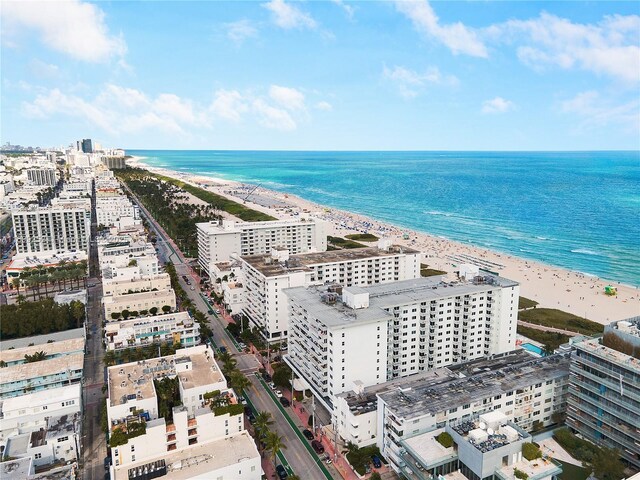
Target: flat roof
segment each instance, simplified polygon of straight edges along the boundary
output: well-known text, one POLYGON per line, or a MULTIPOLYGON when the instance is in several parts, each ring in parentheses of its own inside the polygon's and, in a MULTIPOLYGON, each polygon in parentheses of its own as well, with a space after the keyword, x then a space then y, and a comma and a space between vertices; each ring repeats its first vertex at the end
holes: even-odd
POLYGON ((121 405, 127 402, 127 397, 131 395, 139 399, 152 398, 156 396, 153 380, 157 377, 162 375, 173 376, 178 375, 183 389, 187 389, 214 384, 224 381, 224 377, 215 361, 212 350, 206 345, 180 349, 173 355, 108 367, 109 398, 111 406, 121 405), (176 364, 185 362, 190 360, 192 365, 189 370, 178 373, 176 371, 176 364))
POLYGON ((495 365, 490 358, 484 361, 469 362, 466 368, 449 367, 450 374, 437 378, 412 380, 410 376, 405 383, 395 389, 379 394, 380 399, 384 401, 395 416, 407 419, 430 414, 434 415, 440 412, 489 397, 503 394, 538 383, 569 375, 570 354, 560 354, 539 358, 535 358, 523 352, 517 354, 501 357, 495 365))
POLYGON ((585 351, 600 357, 610 362, 612 362, 640 373, 640 359, 637 359, 629 355, 609 347, 605 346, 600 343, 600 338, 592 338, 573 344, 577 349, 585 351))
POLYGON ((12 348, 16 349, 26 347, 31 344, 37 345, 46 344, 51 340, 55 342, 65 340, 77 338, 85 339, 85 333, 84 328, 79 328, 73 329, 52 333, 9 340, 2 340, 0 350, 4 351, 12 348))
POLYGON ((167 468, 167 478, 174 480, 185 480, 193 478, 203 478, 208 473, 253 458, 259 458, 259 454, 253 440, 246 431, 244 431, 230 437, 203 444, 199 444, 171 453, 116 467, 114 471, 115 475, 114 480, 129 480, 129 470, 138 468, 159 460, 164 460, 167 468))
POLYGON ((0 369, 0 384, 4 384, 51 375, 57 373, 62 373, 72 371, 82 370, 84 362, 84 353, 77 353, 66 355, 38 362, 17 364, 0 369))
POLYGON ((272 258, 270 254, 246 256, 241 256, 241 259, 267 277, 279 276, 300 271, 311 271, 311 267, 317 265, 346 262, 362 260, 395 256, 401 254, 419 254, 419 251, 408 247, 395 245, 386 250, 375 247, 369 247, 319 252, 291 255, 286 262, 278 261, 272 258))
POLYGON ((166 314, 151 316, 137 317, 126 320, 121 320, 109 322, 105 325, 105 331, 107 334, 117 332, 122 329, 140 327, 157 324, 157 325, 173 322, 183 322, 187 325, 194 325, 194 321, 191 317, 188 312, 175 312, 166 314))
POLYGON ((31 465, 32 467, 32 456, 19 458, 2 462, 0 465, 0 477, 4 480, 22 480, 29 477, 32 472, 31 465))
POLYGON ((403 440, 401 444, 407 448, 413 456, 427 463, 434 463, 446 458, 455 456, 456 452, 453 447, 446 448, 437 441, 436 437, 446 430, 444 428, 440 428, 403 440))
MULTIPOLYGON (((71 354, 84 351, 85 340, 84 337, 75 337, 73 338, 56 341, 50 343, 40 344, 5 350, 6 346, 3 342, 3 348, 0 352, 0 360, 9 363, 20 361, 24 361, 25 355, 32 355, 37 352, 44 351, 49 356, 58 356, 62 357, 71 354)), ((42 362, 52 361, 48 359, 42 362)))
POLYGON ((275 220, 271 221, 246 222, 236 221, 226 221, 226 228, 218 221, 203 222, 195 224, 198 229, 208 234, 220 234, 241 232, 245 230, 261 229, 292 226, 301 226, 315 224, 318 220, 314 218, 308 219, 275 220))
POLYGON ((156 291, 142 292, 127 294, 112 296, 103 296, 103 304, 108 305, 106 304, 121 303, 126 301, 124 300, 130 300, 132 303, 138 301, 147 300, 145 299, 163 298, 169 295, 173 296, 174 294, 173 289, 161 290, 156 291))
POLYGON ((25 401, 28 400, 29 407, 36 407, 56 403, 81 397, 81 389, 82 385, 79 383, 69 385, 30 393, 25 395, 7 398, 2 401, 2 411, 7 412, 24 408, 25 401))
POLYGON ((59 265, 63 261, 70 263, 80 262, 88 259, 86 252, 82 251, 71 252, 49 251, 48 252, 30 253, 25 253, 14 255, 6 268, 10 270, 21 270, 27 267, 31 268, 41 266, 46 266, 46 267, 59 265))
POLYGON ((306 310, 328 326, 335 327, 389 320, 395 317, 385 310, 393 307, 429 301, 490 291, 497 288, 515 287, 518 283, 498 276, 490 275, 484 275, 482 281, 466 281, 446 282, 440 277, 424 277, 382 284, 359 287, 363 293, 369 293, 369 307, 361 309, 352 309, 343 304, 340 298, 329 303, 323 301, 329 291, 330 286, 297 287, 283 290, 289 298, 301 305, 306 310))

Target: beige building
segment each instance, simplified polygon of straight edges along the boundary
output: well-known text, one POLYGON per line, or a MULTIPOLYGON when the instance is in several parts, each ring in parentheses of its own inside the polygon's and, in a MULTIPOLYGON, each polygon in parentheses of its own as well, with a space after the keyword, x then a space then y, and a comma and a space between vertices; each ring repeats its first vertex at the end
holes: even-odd
POLYGON ((158 309, 158 312, 162 312, 162 307, 169 306, 172 312, 176 307, 176 301, 174 292, 171 288, 170 290, 145 292, 128 294, 117 296, 103 297, 103 303, 106 321, 111 321, 113 313, 119 313, 126 309, 130 312, 149 310, 154 307, 158 309))

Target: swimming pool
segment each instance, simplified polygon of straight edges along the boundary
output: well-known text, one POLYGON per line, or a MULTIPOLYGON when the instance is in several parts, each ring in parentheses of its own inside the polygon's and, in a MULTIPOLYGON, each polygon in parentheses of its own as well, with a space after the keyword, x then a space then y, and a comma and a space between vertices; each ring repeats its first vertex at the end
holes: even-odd
POLYGON ((542 348, 530 343, 525 343, 521 344, 521 347, 529 351, 537 354, 541 356, 544 356, 544 352, 542 348))

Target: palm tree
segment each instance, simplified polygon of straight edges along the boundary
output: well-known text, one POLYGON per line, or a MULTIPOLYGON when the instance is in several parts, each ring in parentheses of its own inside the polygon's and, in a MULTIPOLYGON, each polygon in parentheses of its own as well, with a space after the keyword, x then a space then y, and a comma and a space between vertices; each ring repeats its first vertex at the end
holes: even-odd
POLYGON ((261 439, 262 437, 266 435, 269 430, 269 426, 273 424, 271 413, 266 411, 261 411, 255 416, 254 427, 257 433, 257 437, 261 439))
POLYGON ((243 374, 239 371, 233 371, 230 375, 230 380, 233 387, 236 392, 240 397, 244 396, 244 392, 251 384, 250 380, 243 374))
POLYGON ((287 448, 283 442, 284 437, 278 436, 277 432, 267 431, 265 439, 265 449, 271 453, 273 463, 276 465, 277 454, 281 451, 287 448))

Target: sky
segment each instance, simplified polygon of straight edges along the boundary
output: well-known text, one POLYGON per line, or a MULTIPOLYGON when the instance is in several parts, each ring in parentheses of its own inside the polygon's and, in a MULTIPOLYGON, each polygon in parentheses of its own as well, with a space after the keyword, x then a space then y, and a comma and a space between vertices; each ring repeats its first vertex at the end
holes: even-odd
POLYGON ((91 138, 105 146, 135 149, 345 150, 640 150, 640 2, 408 1, 303 1, 275 0, 233 2, 181 1, 110 2, 2 0, 0 13, 1 43, 0 141, 14 144, 48 146, 66 145, 78 138, 91 138))

